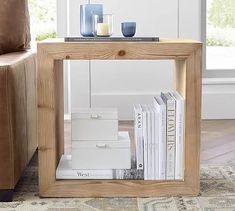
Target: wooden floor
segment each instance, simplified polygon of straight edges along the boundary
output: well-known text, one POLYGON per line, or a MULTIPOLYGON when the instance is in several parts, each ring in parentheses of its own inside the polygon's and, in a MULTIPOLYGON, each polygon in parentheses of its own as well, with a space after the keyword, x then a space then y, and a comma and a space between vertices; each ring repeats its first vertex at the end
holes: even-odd
MULTIPOLYGON (((202 120, 201 141, 201 164, 222 164, 226 163, 231 160, 235 160, 235 120, 202 120)), ((65 127, 65 153, 70 153, 71 151, 70 124, 66 122, 65 127)), ((120 122, 119 130, 128 130, 133 140, 134 135, 133 132, 133 122, 120 122)))
POLYGON ((235 120, 209 120, 205 121, 206 120, 202 121, 201 143, 201 163, 210 164, 222 164, 227 162, 230 160, 235 160, 235 120))

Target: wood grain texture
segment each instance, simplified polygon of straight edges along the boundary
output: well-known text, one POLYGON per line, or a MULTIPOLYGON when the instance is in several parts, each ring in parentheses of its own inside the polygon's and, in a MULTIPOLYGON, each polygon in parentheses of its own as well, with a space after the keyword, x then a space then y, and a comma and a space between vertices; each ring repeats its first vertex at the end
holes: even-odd
POLYGON ((174 86, 175 90, 177 90, 184 98, 185 100, 186 96, 186 61, 184 60, 175 60, 175 64, 174 77, 174 84, 175 82, 174 86))
POLYGON ((201 163, 203 164, 212 165, 216 164, 217 165, 222 165, 226 164, 230 161, 231 161, 235 160, 235 120, 203 120, 202 123, 202 130, 201 137, 202 141, 201 150, 201 163))
POLYGON ((196 49, 202 45, 198 42, 186 41, 179 42, 175 41, 146 42, 85 42, 87 43, 81 42, 63 42, 59 39, 56 39, 53 43, 53 39, 48 41, 47 40, 37 44, 49 54, 47 55, 52 55, 54 59, 61 59, 59 60, 68 59, 76 59, 87 60, 91 59, 96 60, 110 60, 114 59, 118 60, 122 59, 155 59, 153 60, 162 59, 178 59, 182 58, 184 59, 196 49), (119 53, 125 50, 125 54, 121 54, 119 53))
POLYGON ((201 124, 200 126, 201 120, 201 80, 202 82, 201 75, 201 51, 202 50, 198 49, 190 55, 186 61, 186 83, 185 112, 185 182, 193 188, 195 192, 199 192, 199 181, 200 159, 200 138, 201 124))
POLYGON ((64 96, 63 77, 63 61, 61 60, 55 60, 54 64, 55 84, 55 101, 56 117, 55 124, 57 133, 56 134, 56 150, 57 154, 56 161, 56 165, 57 165, 59 161, 62 154, 64 154, 64 96))
POLYGON ((55 181, 56 157, 56 132, 60 133, 56 130, 55 123, 56 117, 55 100, 54 65, 54 60, 39 47, 37 53, 38 51, 38 58, 37 81, 37 85, 38 107, 38 135, 39 167, 39 188, 40 192, 46 191, 55 181))
POLYGON ((192 41, 178 40, 149 43, 135 42, 124 43, 120 42, 105 43, 66 43, 60 40, 52 40, 42 42, 38 44, 38 128, 39 152, 39 178, 40 196, 45 197, 91 197, 144 196, 154 196, 197 195, 199 190, 199 166, 201 102, 201 43, 192 41), (57 83, 62 80, 61 65, 58 60, 63 60, 66 59, 165 59, 176 59, 175 79, 176 89, 180 91, 185 99, 186 110, 185 121, 185 181, 158 181, 124 180, 71 180, 63 181, 55 179, 55 171, 58 160, 58 156, 62 152, 58 146, 58 140, 63 141, 62 134, 62 100, 58 97, 62 91, 62 86, 57 83), (125 51, 125 54, 120 54, 119 51, 125 51))
POLYGON ((77 181, 73 180, 63 181, 57 180, 48 190, 44 192, 40 192, 40 196, 45 197, 131 197, 136 196, 140 197, 163 196, 170 196, 193 195, 198 194, 192 187, 187 185, 183 182, 167 181, 162 182, 158 181, 130 180, 122 181, 124 180, 91 180, 77 181))

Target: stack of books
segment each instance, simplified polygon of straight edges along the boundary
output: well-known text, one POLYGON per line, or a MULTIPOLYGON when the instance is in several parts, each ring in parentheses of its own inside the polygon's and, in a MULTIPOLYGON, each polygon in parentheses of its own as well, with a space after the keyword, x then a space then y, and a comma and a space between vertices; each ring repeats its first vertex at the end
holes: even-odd
POLYGON ((143 171, 141 170, 131 169, 131 147, 129 133, 126 131, 118 131, 118 112, 116 108, 86 108, 84 109, 77 109, 72 112, 71 124, 72 150, 72 155, 62 155, 56 171, 56 179, 143 179, 143 171))
POLYGON ((143 180, 144 176, 143 174, 143 170, 137 170, 136 168, 128 169, 105 169, 101 170, 93 169, 72 169, 72 159, 71 155, 62 155, 58 166, 56 170, 56 179, 79 179, 84 180, 82 179, 99 180, 109 179, 120 180, 143 180))
POLYGON ((167 92, 155 97, 153 104, 143 105, 134 105, 135 123, 135 133, 136 155, 136 161, 137 169, 144 170, 144 180, 184 180, 184 98, 177 92, 167 92))

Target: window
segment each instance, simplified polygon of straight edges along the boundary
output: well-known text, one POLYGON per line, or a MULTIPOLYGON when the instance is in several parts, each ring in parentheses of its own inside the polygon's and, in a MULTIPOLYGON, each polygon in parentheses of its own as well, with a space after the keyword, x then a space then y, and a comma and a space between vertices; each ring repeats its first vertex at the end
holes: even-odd
POLYGON ((39 41, 50 37, 55 37, 56 35, 56 1, 58 0, 28 0, 29 5, 30 21, 30 26, 32 41, 39 40, 39 41))
POLYGON ((235 0, 207 0, 206 3, 206 46, 206 70, 220 70, 228 73, 228 70, 235 70, 235 56, 234 58, 235 52, 235 0))

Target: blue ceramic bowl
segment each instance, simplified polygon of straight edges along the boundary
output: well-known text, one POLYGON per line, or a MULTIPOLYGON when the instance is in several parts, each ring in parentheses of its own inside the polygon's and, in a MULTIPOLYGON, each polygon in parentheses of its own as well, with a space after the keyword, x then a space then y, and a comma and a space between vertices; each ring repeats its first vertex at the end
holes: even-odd
POLYGON ((122 24, 121 22, 121 27, 123 36, 126 37, 133 37, 135 35, 136 29, 136 22, 123 22, 122 24))

